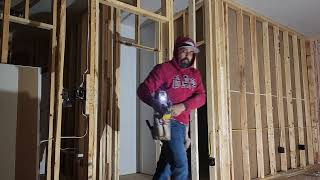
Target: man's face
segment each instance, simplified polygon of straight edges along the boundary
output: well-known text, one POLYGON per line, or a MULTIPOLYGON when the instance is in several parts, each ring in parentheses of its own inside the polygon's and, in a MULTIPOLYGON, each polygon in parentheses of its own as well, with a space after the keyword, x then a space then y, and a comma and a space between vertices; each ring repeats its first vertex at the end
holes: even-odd
POLYGON ((179 65, 182 67, 187 67, 191 65, 194 54, 194 52, 193 51, 186 48, 179 48, 178 51, 178 57, 179 65))

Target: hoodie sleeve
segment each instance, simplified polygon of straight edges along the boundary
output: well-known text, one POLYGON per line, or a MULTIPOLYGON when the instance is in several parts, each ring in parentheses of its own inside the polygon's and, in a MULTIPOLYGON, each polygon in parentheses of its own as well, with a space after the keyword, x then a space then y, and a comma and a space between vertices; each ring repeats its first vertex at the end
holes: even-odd
POLYGON ((144 82, 139 85, 137 92, 138 96, 142 101, 150 106, 152 106, 152 98, 153 100, 152 93, 155 91, 164 83, 163 77, 161 71, 161 65, 156 65, 153 69, 149 74, 147 78, 144 81, 144 82))
POLYGON ((197 78, 197 85, 195 90, 192 96, 182 103, 185 105, 186 111, 190 111, 194 109, 196 109, 204 105, 205 104, 206 94, 205 96, 205 91, 201 78, 200 73, 201 72, 197 71, 196 80, 197 78))

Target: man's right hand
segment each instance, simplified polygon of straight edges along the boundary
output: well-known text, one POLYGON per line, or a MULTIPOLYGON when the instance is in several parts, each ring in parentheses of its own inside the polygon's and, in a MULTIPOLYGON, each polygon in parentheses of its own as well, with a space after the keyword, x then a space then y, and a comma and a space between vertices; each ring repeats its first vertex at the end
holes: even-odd
POLYGON ((174 105, 172 107, 172 115, 175 116, 179 116, 182 112, 186 110, 185 105, 182 103, 174 105))

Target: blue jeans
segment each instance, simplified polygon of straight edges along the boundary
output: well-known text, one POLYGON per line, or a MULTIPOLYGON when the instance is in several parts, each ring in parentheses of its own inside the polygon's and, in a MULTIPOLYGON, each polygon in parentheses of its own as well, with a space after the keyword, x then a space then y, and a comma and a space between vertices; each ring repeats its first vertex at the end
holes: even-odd
POLYGON ((171 140, 169 141, 165 141, 161 149, 161 152, 159 160, 157 164, 157 168, 155 173, 153 177, 153 180, 168 180, 169 177, 171 177, 175 180, 187 180, 188 178, 188 163, 186 151, 184 146, 186 126, 182 124, 175 120, 171 120, 171 140))

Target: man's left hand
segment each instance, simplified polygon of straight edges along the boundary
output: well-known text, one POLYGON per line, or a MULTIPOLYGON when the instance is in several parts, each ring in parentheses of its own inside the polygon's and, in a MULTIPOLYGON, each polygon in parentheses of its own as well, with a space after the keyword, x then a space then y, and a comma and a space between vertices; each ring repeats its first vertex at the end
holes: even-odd
POLYGON ((175 116, 179 116, 184 110, 185 112, 185 108, 186 109, 184 104, 182 103, 174 105, 172 107, 172 115, 175 116))

